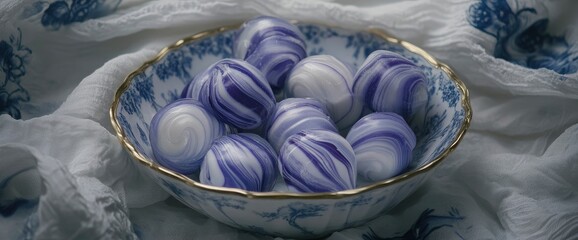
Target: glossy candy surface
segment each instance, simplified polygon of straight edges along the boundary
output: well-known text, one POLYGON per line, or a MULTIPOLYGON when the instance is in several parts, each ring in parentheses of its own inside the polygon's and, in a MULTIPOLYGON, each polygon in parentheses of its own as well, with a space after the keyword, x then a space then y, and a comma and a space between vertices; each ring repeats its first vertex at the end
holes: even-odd
POLYGON ((251 191, 270 191, 274 184, 278 173, 276 161, 277 155, 267 141, 255 134, 244 133, 228 135, 217 139, 207 153, 204 159, 200 174, 200 183, 223 187, 229 187, 238 188, 251 191))
POLYGON ((407 168, 412 158, 412 152, 416 144, 416 137, 414 133, 403 118, 396 113, 377 112, 368 115, 360 119, 357 123, 353 125, 346 138, 353 148, 357 162, 357 174, 364 179, 375 182, 387 179, 397 175, 407 168))
POLYGON ((412 116, 423 108, 427 102, 428 96, 426 85, 427 83, 426 78, 421 69, 409 60, 402 56, 396 53, 384 50, 377 50, 370 54, 359 68, 354 78, 353 90, 358 99, 362 99, 366 105, 376 112, 394 112, 409 120, 412 116))
POLYGON ((200 96, 201 88, 206 81, 210 79, 209 74, 208 76, 207 72, 203 72, 203 74, 199 74, 192 78, 191 81, 186 84, 186 85, 183 89, 180 96, 182 98, 189 98, 197 100, 201 101, 200 100, 200 96))
POLYGON ((149 132, 152 151, 157 162, 162 165, 177 172, 185 174, 189 174, 199 169, 203 158, 214 140, 228 133, 228 129, 226 125, 220 122, 198 101, 191 99, 180 99, 160 109, 152 118, 149 132))
POLYGON ((200 91, 200 99, 204 105, 212 109, 215 114, 219 119, 236 127, 243 129, 254 129, 260 127, 267 119, 274 109, 276 101, 271 88, 260 71, 245 61, 234 59, 223 59, 216 62, 200 75, 200 80, 202 84, 200 91))
POLYGON ((191 97, 187 97, 192 88, 195 81, 194 82, 194 78, 190 79, 186 84, 185 86, 181 91, 180 98, 189 98, 191 97))
POLYGON ((335 125, 328 115, 324 105, 315 99, 307 98, 288 98, 278 103, 272 116, 269 121, 267 132, 267 139, 278 153, 281 147, 288 137, 303 130, 312 129, 323 129, 337 132, 337 129, 335 125))
POLYGON ((305 58, 295 66, 288 78, 285 87, 285 92, 288 97, 309 97, 317 99, 325 105, 331 117, 340 130, 348 128, 356 122, 359 118, 363 108, 363 101, 354 97, 352 89, 353 83, 353 72, 351 68, 332 56, 328 55, 317 55, 305 58))
POLYGON ((331 192, 351 189, 355 188, 356 178, 356 164, 353 149, 345 139, 335 132, 326 130, 305 130, 289 137, 281 149, 279 156, 279 162, 282 176, 290 190, 300 192, 331 192))
POLYGON ((272 17, 263 16, 252 19, 244 23, 235 39, 234 52, 236 58, 245 60, 261 70, 271 85, 275 87, 283 87, 288 72, 301 60, 306 57, 306 46, 301 33, 298 28, 285 20, 272 17))

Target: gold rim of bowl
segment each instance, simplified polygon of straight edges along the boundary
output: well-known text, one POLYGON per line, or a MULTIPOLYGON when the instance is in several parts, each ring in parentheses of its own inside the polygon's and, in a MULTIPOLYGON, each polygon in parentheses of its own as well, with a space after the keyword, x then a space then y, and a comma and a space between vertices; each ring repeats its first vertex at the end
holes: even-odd
POLYGON ((134 77, 142 72, 147 68, 163 58, 172 51, 188 43, 223 32, 239 28, 240 24, 227 26, 201 32, 177 41, 171 45, 162 49, 154 58, 146 62, 127 76, 114 95, 113 102, 109 112, 112 125, 118 138, 122 144, 128 151, 132 157, 140 163, 166 176, 179 181, 193 187, 203 190, 225 194, 241 196, 247 198, 270 199, 337 199, 355 195, 384 187, 407 180, 413 177, 427 172, 431 170, 449 155, 457 146, 463 137, 470 124, 472 117, 472 112, 469 97, 469 93, 465 85, 448 65, 440 62, 420 48, 408 42, 399 39, 388 34, 380 29, 368 29, 367 32, 382 38, 391 43, 398 44, 410 51, 422 57, 435 67, 445 72, 456 85, 461 93, 461 104, 465 112, 465 118, 456 137, 453 140, 450 146, 437 157, 433 160, 417 169, 408 172, 389 179, 377 182, 366 186, 353 189, 335 192, 317 193, 264 192, 255 192, 234 188, 220 187, 208 185, 197 182, 182 174, 175 172, 157 164, 140 153, 136 149, 128 140, 124 131, 120 126, 116 117, 121 96, 128 87, 134 77))

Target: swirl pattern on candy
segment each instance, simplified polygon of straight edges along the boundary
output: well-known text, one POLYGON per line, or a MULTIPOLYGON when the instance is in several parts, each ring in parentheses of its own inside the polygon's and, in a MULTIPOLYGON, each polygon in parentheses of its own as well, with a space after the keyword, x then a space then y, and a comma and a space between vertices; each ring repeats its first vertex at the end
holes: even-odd
POLYGON ((426 85, 426 77, 420 68, 409 60, 398 54, 390 51, 382 50, 376 50, 367 57, 358 70, 354 78, 353 90, 358 99, 363 99, 364 103, 373 110, 379 112, 393 112, 398 114, 408 120, 416 113, 425 106, 428 97, 426 85))
POLYGON ((193 77, 186 85, 183 89, 180 96, 182 98, 189 98, 193 99, 201 101, 200 100, 200 96, 201 88, 206 81, 210 79, 210 77, 204 72, 202 72, 206 74, 199 74, 193 77))
POLYGON ((192 88, 195 81, 194 77, 188 82, 187 82, 185 86, 182 90, 180 96, 180 98, 189 98, 191 97, 187 97, 192 88))
POLYGON ((334 121, 340 130, 346 129, 355 123, 359 118, 363 109, 363 102, 359 99, 354 97, 352 89, 353 83, 353 73, 351 68, 332 56, 328 55, 317 55, 305 58, 294 67, 287 80, 285 88, 287 97, 308 97, 315 98, 322 102, 327 108, 331 117, 334 121))
POLYGON ((277 155, 267 141, 257 135, 248 133, 242 133, 228 135, 215 140, 205 157, 200 172, 200 182, 204 184, 226 187, 238 188, 251 191, 269 191, 272 189, 277 177, 277 155))
POLYGON ((275 87, 283 87, 287 75, 292 68, 307 55, 304 38, 298 28, 285 20, 272 17, 263 16, 255 18, 245 22, 242 26, 237 35, 234 47, 234 54, 236 58, 243 59, 261 70, 271 85, 275 87))
POLYGON ((149 131, 151 146, 155 159, 161 165, 183 174, 189 174, 199 169, 203 158, 214 140, 230 132, 224 123, 220 122, 198 101, 191 99, 180 99, 167 105, 159 110, 152 119, 149 131))
POLYGON ((280 151, 281 147, 288 137, 303 130, 312 129, 323 129, 337 132, 337 128, 330 118, 324 105, 315 99, 307 98, 287 98, 278 103, 273 114, 270 119, 267 130, 267 138, 276 151, 280 151))
POLYGON ((227 58, 220 60, 208 68, 205 72, 201 73, 201 79, 207 76, 208 80, 200 80, 202 84, 200 91, 200 98, 203 104, 210 107, 219 119, 236 127, 243 129, 255 129, 266 123, 266 121, 274 109, 276 102, 271 88, 259 70, 245 61, 227 58))
POLYGON ((353 125, 346 138, 353 148, 357 162, 357 172, 360 177, 372 181, 380 181, 400 174, 410 163, 412 156, 412 152, 416 144, 416 137, 414 133, 403 118, 399 115, 394 113, 377 112, 368 115, 360 119, 357 123, 353 125))
POLYGON ((330 192, 351 189, 355 188, 356 178, 356 165, 355 156, 352 148, 348 142, 338 134, 332 131, 324 130, 305 130, 289 137, 281 149, 278 157, 282 176, 290 190, 300 192, 330 192))

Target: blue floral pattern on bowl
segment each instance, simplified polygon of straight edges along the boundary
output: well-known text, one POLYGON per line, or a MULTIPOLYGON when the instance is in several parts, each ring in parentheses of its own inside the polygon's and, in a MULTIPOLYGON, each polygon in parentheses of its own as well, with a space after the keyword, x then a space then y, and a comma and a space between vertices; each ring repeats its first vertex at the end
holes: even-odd
POLYGON ((541 18, 532 22, 530 17, 534 17, 538 16, 538 12, 535 8, 525 7, 514 11, 510 6, 506 0, 482 0, 469 7, 467 21, 474 27, 496 39, 494 51, 494 56, 519 65, 534 69, 545 68, 552 70, 560 74, 566 74, 575 73, 578 69, 578 52, 572 51, 572 45, 568 43, 564 36, 556 36, 547 32, 549 18, 541 18))
POLYGON ((235 30, 228 28, 200 34, 176 43, 161 54, 152 62, 145 64, 127 77, 125 82, 119 89, 111 110, 111 118, 121 141, 133 156, 142 163, 139 168, 148 173, 167 191, 186 205, 199 212, 231 226, 248 231, 284 237, 312 238, 327 235, 334 231, 363 224, 395 206, 420 186, 432 172, 428 170, 438 163, 454 148, 469 125, 471 114, 467 92, 464 86, 447 66, 437 62, 420 49, 405 42, 391 42, 380 36, 381 32, 360 32, 310 24, 298 24, 308 45, 308 54, 330 54, 353 66, 359 66, 370 53, 378 49, 383 49, 398 52, 422 68, 428 79, 429 100, 423 116, 411 124, 419 140, 413 154, 414 161, 409 170, 400 176, 376 185, 371 185, 362 190, 352 190, 356 193, 340 193, 336 195, 319 194, 258 193, 202 185, 189 177, 177 174, 154 164, 147 130, 153 116, 159 108, 173 101, 189 79, 219 59, 232 57, 232 46, 235 30))

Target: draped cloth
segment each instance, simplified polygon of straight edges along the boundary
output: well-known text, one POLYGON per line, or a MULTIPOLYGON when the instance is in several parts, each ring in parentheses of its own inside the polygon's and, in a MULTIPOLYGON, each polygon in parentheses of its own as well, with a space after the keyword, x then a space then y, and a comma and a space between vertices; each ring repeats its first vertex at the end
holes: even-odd
POLYGON ((71 0, 3 0, 0 4, 0 146, 0 236, 10 239, 269 239, 273 237, 235 230, 188 208, 170 196, 148 177, 140 173, 113 133, 108 114, 114 92, 129 73, 154 56, 165 46, 197 32, 243 21, 258 15, 268 15, 353 29, 381 28, 424 49, 439 60, 451 66, 469 88, 474 116, 471 126, 460 145, 434 172, 427 182, 395 208, 362 226, 333 233, 329 239, 578 239, 578 55, 578 4, 570 0, 473 0, 356 1, 354 5, 346 1, 230 0, 205 1, 71 0))

